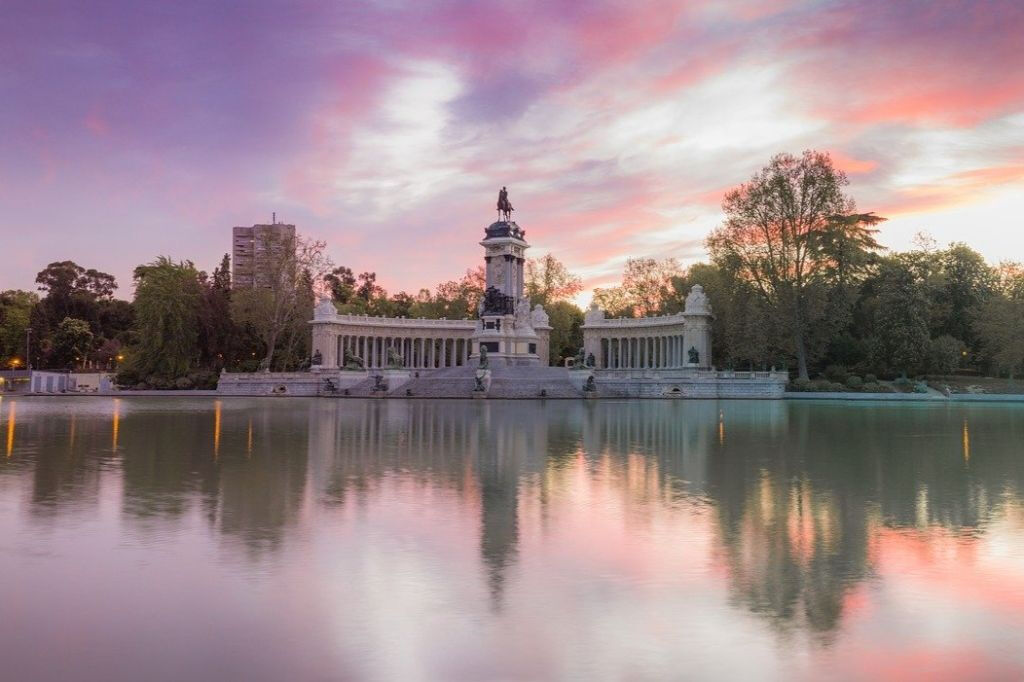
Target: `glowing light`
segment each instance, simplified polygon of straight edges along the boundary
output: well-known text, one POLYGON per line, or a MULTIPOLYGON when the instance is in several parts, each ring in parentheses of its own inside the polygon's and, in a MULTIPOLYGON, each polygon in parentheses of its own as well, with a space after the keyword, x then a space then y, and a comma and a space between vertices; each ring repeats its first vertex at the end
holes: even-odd
POLYGON ((968 423, 965 417, 963 424, 962 432, 963 454, 965 464, 969 462, 970 456, 970 440, 968 423))
POLYGON ((724 445, 725 432, 724 427, 724 414, 720 409, 719 417, 718 430, 719 444, 720 446, 724 445))
POLYGON ((247 440, 247 456, 251 455, 253 444, 253 429, 252 418, 250 417, 248 421, 247 440))
POLYGON ((114 400, 114 409, 112 417, 112 446, 114 451, 116 451, 118 447, 119 423, 119 413, 120 399, 116 398, 114 400))
POLYGON ((216 458, 219 453, 219 447, 221 432, 221 401, 215 401, 214 420, 214 457, 216 458))
POLYGON ((69 434, 69 450, 73 450, 75 437, 76 425, 76 415, 72 414, 71 418, 69 434))
POLYGON ((6 457, 10 458, 13 451, 14 438, 16 422, 16 403, 12 401, 9 406, 8 413, 8 420, 6 438, 6 457))

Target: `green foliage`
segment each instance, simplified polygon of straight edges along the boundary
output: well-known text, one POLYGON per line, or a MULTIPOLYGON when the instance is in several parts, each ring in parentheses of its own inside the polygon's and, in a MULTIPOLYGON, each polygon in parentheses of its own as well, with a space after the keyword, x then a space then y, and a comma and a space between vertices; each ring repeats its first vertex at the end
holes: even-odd
POLYGON ((87 321, 66 317, 60 322, 53 336, 50 360, 52 366, 69 369, 86 357, 91 350, 94 337, 87 321))
POLYGON ((35 293, 17 290, 0 291, 0 366, 5 368, 10 366, 10 361, 16 358, 21 366, 25 365, 25 353, 26 331, 29 327, 33 308, 38 304, 39 298, 35 293))
POLYGON ((548 314, 551 327, 549 360, 552 366, 562 366, 565 358, 574 356, 583 345, 583 335, 581 327, 584 321, 584 313, 579 307, 567 301, 557 301, 547 305, 545 309, 548 314))
MULTIPOLYGON (((836 256, 838 252, 856 248, 857 239, 840 237, 863 222, 852 215, 853 203, 841 190, 849 182, 843 172, 836 169, 828 155, 808 150, 800 158, 789 154, 778 154, 747 183, 727 193, 723 203, 726 221, 708 237, 707 246, 715 263, 749 283, 778 318, 786 321, 801 379, 808 377, 808 331, 822 324, 826 298, 823 290, 813 292, 821 280, 834 279, 837 271, 836 256)), ((873 223, 879 220, 865 213, 873 223)))
POLYGON ((926 317, 927 301, 919 285, 905 268, 891 262, 883 265, 879 278, 882 284, 874 316, 874 335, 871 341, 871 353, 873 364, 887 372, 917 372, 922 368, 929 343, 928 321, 926 317))
POLYGON ((826 367, 823 373, 825 377, 831 381, 842 383, 846 382, 849 374, 845 366, 837 364, 833 364, 826 367))
POLYGON ((1000 269, 1000 279, 997 292, 980 305, 975 321, 976 331, 985 356, 997 372, 1006 372, 1012 378, 1024 370, 1024 269, 1015 264, 1004 264, 1000 269))
POLYGON ((136 340, 131 349, 126 368, 138 376, 171 379, 187 374, 199 357, 199 309, 202 299, 199 273, 190 261, 176 263, 165 256, 151 263, 137 267, 134 274, 136 289, 134 304, 136 314, 135 333, 136 340))
POLYGON ((948 335, 942 335, 930 341, 928 351, 928 371, 935 374, 951 374, 956 370, 963 356, 966 352, 966 347, 961 341, 948 335))
POLYGON ((859 376, 855 375, 849 375, 846 380, 845 383, 848 388, 852 390, 859 390, 864 386, 864 382, 859 376))

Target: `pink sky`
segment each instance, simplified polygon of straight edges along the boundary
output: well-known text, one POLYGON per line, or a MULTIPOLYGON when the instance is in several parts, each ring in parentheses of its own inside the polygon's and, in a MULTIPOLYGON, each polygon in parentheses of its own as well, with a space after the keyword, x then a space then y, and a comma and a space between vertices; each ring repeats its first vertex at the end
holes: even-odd
POLYGON ((268 222, 272 211, 310 236, 327 240, 333 259, 358 271, 375 270, 385 288, 413 290, 457 277, 480 260, 479 237, 492 219, 497 188, 505 184, 536 256, 552 251, 592 287, 616 281, 628 256, 676 257, 688 264, 704 257, 703 238, 721 220, 720 197, 780 151, 828 150, 848 173, 858 208, 888 216, 881 241, 905 249, 920 230, 941 242, 965 240, 992 261, 1024 258, 1024 49, 1024 5, 1017 1, 951 2, 936 0, 824 2, 794 0, 569 2, 443 1, 166 2, 154 0, 79 2, 6 0, 0 25, 0 230, 3 238, 0 288, 34 288, 34 274, 50 261, 68 259, 115 274, 127 298, 133 266, 166 254, 210 270, 230 247, 231 226, 268 222))

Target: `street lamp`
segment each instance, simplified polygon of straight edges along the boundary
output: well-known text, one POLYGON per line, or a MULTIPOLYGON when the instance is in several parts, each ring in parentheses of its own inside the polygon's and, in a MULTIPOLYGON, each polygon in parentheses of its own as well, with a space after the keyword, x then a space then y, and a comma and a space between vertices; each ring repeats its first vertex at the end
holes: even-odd
POLYGON ((10 365, 12 370, 16 369, 21 363, 20 359, 16 357, 12 358, 9 362, 10 365))

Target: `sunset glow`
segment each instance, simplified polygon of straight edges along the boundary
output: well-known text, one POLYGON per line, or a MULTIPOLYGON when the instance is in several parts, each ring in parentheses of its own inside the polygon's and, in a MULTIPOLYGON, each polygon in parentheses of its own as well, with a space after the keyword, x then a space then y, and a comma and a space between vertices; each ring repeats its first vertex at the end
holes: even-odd
POLYGON ((432 2, 176 3, 155 2, 43 3, 14 0, 4 8, 5 39, 0 46, 0 127, 0 202, 4 207, 2 288, 32 288, 35 273, 52 260, 68 259, 115 274, 127 298, 132 268, 163 253, 210 271, 230 245, 230 227, 269 221, 272 211, 307 235, 327 240, 334 260, 357 271, 374 270, 385 288, 413 290, 459 276, 478 259, 475 239, 492 217, 495 190, 506 184, 536 256, 551 251, 583 277, 588 290, 617 280, 627 256, 675 256, 685 264, 705 257, 703 238, 721 220, 720 197, 780 151, 827 150, 848 174, 859 209, 887 216, 880 241, 893 248, 907 248, 916 232, 927 231, 941 244, 964 239, 993 262, 1024 257, 1018 217, 1024 209, 1024 7, 1018 2, 824 2, 805 0, 715 2, 432 2))

